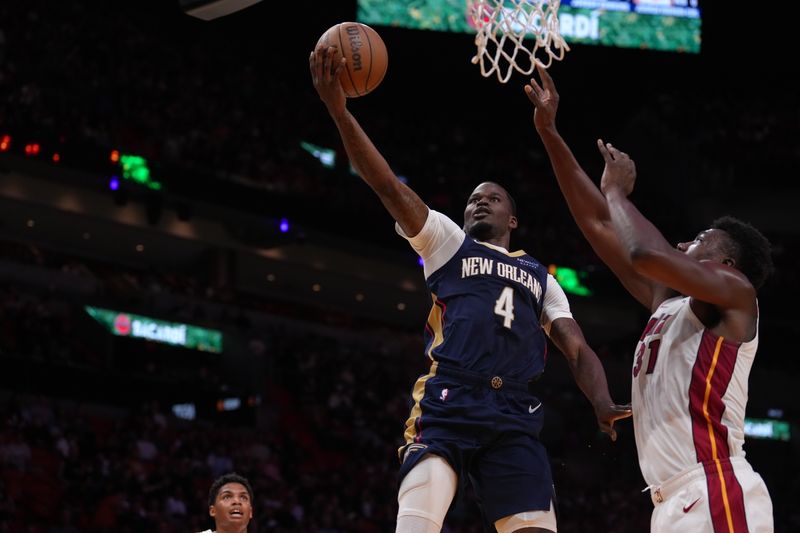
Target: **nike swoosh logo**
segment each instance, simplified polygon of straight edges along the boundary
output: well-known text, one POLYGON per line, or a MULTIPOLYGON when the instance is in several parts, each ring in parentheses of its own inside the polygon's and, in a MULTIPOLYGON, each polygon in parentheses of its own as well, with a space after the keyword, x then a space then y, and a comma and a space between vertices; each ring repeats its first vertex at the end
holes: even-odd
POLYGON ((539 403, 534 409, 534 407, 529 405, 529 409, 528 410, 530 414, 532 414, 536 412, 541 406, 543 404, 539 403))
POLYGON ((699 502, 700 498, 699 498, 687 506, 685 506, 683 507, 683 511, 684 513, 688 513, 692 508, 695 504, 699 502))

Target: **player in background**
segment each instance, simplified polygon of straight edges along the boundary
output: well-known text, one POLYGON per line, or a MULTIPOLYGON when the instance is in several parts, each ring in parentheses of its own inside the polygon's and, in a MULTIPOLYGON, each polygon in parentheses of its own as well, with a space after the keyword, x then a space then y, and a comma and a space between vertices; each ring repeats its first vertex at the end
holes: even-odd
POLYGON ((637 344, 633 362, 632 401, 635 436, 640 467, 655 506, 651 520, 651 532, 735 533, 773 531, 772 504, 766 485, 744 458, 744 422, 748 377, 757 350, 759 313, 756 293, 773 269, 769 242, 756 228, 732 217, 719 218, 692 240, 673 247, 629 199, 637 173, 632 159, 608 143, 596 141, 605 164, 599 190, 585 173, 558 132, 555 123, 559 97, 548 71, 538 66, 541 85, 534 79, 524 88, 534 107, 534 125, 546 148, 559 185, 575 221, 599 257, 608 265, 632 296, 653 313, 637 344))
POLYGON ((405 445, 399 449, 400 465, 397 531, 404 533, 439 532, 460 483, 470 480, 480 501, 486 528, 501 532, 557 532, 552 478, 546 451, 538 438, 543 422, 543 408, 536 396, 534 383, 544 370, 547 333, 566 358, 577 383, 592 405, 601 429, 615 439, 614 420, 630 416, 630 409, 612 403, 603 367, 573 319, 564 292, 542 264, 523 252, 509 252, 510 234, 517 224, 515 203, 504 187, 492 182, 481 183, 470 195, 465 209, 463 229, 441 213, 432 210, 396 176, 349 110, 338 78, 345 61, 333 48, 318 47, 310 56, 310 72, 316 90, 337 127, 353 167, 377 195, 396 222, 396 229, 424 259, 424 274, 434 302, 426 327, 426 353, 431 369, 415 383, 412 395, 414 403, 405 427, 405 445))
POLYGON ((209 514, 215 521, 215 530, 206 530, 200 533, 246 533, 250 522, 253 517, 253 492, 249 480, 235 473, 228 473, 217 478, 210 487, 208 500, 209 514))

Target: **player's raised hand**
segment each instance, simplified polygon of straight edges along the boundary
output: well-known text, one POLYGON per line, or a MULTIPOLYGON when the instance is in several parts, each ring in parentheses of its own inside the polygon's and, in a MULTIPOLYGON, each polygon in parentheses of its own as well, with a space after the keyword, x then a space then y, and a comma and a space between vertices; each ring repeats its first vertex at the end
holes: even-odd
POLYGON ((332 115, 342 112, 346 106, 346 96, 339 80, 339 76, 346 61, 338 52, 336 48, 321 45, 311 52, 309 60, 310 70, 313 84, 321 99, 332 115))
POLYGON ((613 424, 618 420, 627 418, 632 416, 631 404, 624 405, 610 404, 605 406, 596 406, 595 411, 600 430, 609 435, 612 441, 616 441, 617 434, 613 424))
POLYGON ((555 119, 559 101, 559 97, 552 79, 545 68, 542 63, 537 62, 536 67, 541 79, 541 84, 537 83, 536 78, 531 78, 530 83, 525 85, 524 89, 529 99, 535 105, 534 118, 534 124, 538 131, 540 130, 555 126, 555 119))
POLYGON ((601 180, 601 191, 605 194, 610 190, 616 188, 620 189, 626 197, 633 191, 636 178, 636 169, 635 164, 628 154, 622 152, 616 148, 610 143, 604 143, 602 139, 597 139, 598 148, 605 161, 605 166, 601 180))

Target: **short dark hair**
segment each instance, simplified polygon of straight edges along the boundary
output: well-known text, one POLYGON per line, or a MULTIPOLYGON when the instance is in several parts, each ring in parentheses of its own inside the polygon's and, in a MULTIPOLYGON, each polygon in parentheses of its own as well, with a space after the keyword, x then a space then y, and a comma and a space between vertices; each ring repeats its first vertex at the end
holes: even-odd
POLYGON ((496 185, 504 190, 509 201, 511 206, 512 215, 516 217, 517 215, 517 205, 515 200, 509 191, 507 187, 497 182, 491 181, 487 181, 484 183, 490 183, 496 185))
POLYGON ((725 252, 732 256, 736 263, 736 268, 744 274, 757 290, 761 287, 773 271, 774 267, 771 252, 771 245, 767 238, 757 229, 749 223, 740 220, 731 216, 723 216, 713 221, 710 228, 724 231, 729 237, 725 252))
POLYGON ((251 503, 253 499, 253 490, 248 480, 242 476, 234 472, 222 475, 213 482, 209 491, 209 507, 213 506, 220 490, 225 484, 232 483, 239 483, 245 487, 250 497, 251 503))
POLYGON ((514 198, 508 190, 507 188, 503 187, 510 202, 512 210, 512 215, 517 216, 517 206, 516 202, 514 198))

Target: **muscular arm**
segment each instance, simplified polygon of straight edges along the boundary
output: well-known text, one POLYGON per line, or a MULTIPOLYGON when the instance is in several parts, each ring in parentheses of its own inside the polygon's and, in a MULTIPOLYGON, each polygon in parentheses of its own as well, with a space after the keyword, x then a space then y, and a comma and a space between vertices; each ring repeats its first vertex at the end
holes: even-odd
POLYGON ((414 236, 422 229, 428 214, 428 208, 418 195, 396 177, 386 161, 374 145, 355 118, 346 107, 346 97, 340 85, 339 78, 345 60, 337 55, 334 49, 317 48, 310 56, 310 68, 314 85, 336 125, 351 163, 360 176, 376 193, 385 207, 407 235, 414 236))
POLYGON ((387 163, 350 112, 345 109, 343 113, 332 116, 339 131, 349 158, 355 169, 362 178, 376 193, 388 211, 408 236, 416 235, 423 228, 429 209, 416 193, 398 179, 391 170, 387 163))
POLYGON ((572 152, 557 130, 555 120, 559 97, 555 89, 554 83, 545 69, 539 65, 538 70, 543 83, 541 87, 533 80, 525 88, 528 97, 535 106, 534 121, 538 133, 546 149, 560 188, 566 200, 572 216, 597 255, 608 265, 628 291, 642 304, 650 308, 653 301, 653 283, 636 272, 615 233, 606 202, 602 194, 577 161, 572 152))
POLYGON ((612 427, 616 420, 630 416, 630 407, 614 405, 609 392, 604 368, 594 351, 589 347, 578 324, 572 318, 558 318, 552 324, 550 330, 550 338, 566 358, 573 376, 580 389, 593 405, 600 429, 611 436, 612 440, 616 440, 616 432, 612 427))
POLYGON ((644 217, 627 197, 626 190, 618 186, 603 187, 614 226, 636 271, 641 275, 701 302, 716 306, 722 314, 739 311, 755 316, 755 289, 742 273, 722 263, 707 261, 699 261, 672 247, 654 225, 644 217))

